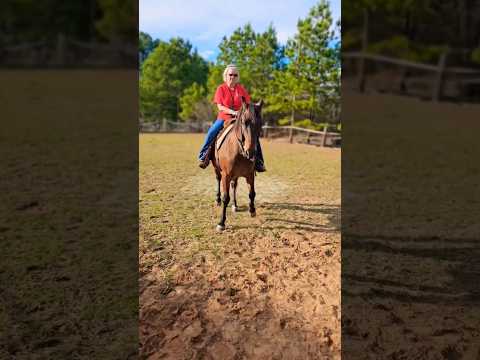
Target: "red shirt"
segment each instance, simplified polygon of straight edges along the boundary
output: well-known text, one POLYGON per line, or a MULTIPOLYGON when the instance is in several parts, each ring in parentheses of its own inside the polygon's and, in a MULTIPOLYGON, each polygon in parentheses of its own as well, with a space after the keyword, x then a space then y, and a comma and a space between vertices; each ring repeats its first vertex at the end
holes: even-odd
MULTIPOLYGON (((245 102, 249 104, 250 102, 250 96, 246 90, 239 84, 236 84, 233 90, 230 89, 226 83, 224 83, 218 87, 214 96, 213 103, 220 104, 236 111, 240 110, 242 103, 242 95, 245 99, 245 102)), ((230 120, 232 116, 228 114, 221 110, 216 118, 224 120, 230 120)))

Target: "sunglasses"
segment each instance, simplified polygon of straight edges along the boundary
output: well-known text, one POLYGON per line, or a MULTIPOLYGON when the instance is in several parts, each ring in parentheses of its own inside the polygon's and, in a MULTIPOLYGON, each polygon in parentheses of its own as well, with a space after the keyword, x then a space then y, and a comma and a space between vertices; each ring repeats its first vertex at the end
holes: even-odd
POLYGON ((238 77, 238 74, 229 74, 229 77, 238 77))

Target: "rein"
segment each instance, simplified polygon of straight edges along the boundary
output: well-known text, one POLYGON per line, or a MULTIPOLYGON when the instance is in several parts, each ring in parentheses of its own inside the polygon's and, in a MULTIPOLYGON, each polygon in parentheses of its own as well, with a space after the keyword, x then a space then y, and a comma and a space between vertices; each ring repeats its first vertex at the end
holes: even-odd
MULTIPOLYGON (((246 158, 248 159, 248 156, 244 147, 244 142, 239 138, 238 133, 240 129, 240 134, 243 139, 243 134, 242 117, 247 109, 242 107, 241 111, 237 117, 234 132, 235 132, 235 136, 239 146, 241 155, 246 158)), ((249 110, 254 116, 254 110, 252 105, 250 104, 249 110)))

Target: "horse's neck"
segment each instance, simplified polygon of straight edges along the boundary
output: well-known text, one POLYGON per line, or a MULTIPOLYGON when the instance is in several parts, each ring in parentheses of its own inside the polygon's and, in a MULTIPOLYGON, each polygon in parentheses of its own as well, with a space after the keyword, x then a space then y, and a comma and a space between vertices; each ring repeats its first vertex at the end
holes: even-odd
POLYGON ((237 119, 235 124, 234 122, 233 127, 227 136, 225 140, 226 144, 225 149, 228 147, 229 151, 233 152, 234 153, 240 153, 241 151, 238 144, 238 141, 240 134, 239 135, 240 129, 238 122, 241 120, 237 119))

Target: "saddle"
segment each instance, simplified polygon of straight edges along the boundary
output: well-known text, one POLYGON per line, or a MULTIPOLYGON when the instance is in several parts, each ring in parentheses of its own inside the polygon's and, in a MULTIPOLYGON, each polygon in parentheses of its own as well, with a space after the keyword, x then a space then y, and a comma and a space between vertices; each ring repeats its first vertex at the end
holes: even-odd
POLYGON ((210 146, 210 148, 208 154, 209 159, 213 159, 215 155, 215 150, 219 150, 223 143, 226 137, 233 127, 236 120, 236 118, 231 118, 233 119, 227 120, 225 121, 222 129, 216 137, 215 139, 210 146))
POLYGON ((224 126, 222 130, 217 136, 214 143, 216 144, 216 150, 218 151, 223 143, 225 141, 224 140, 233 127, 236 119, 232 119, 224 122, 224 126))

